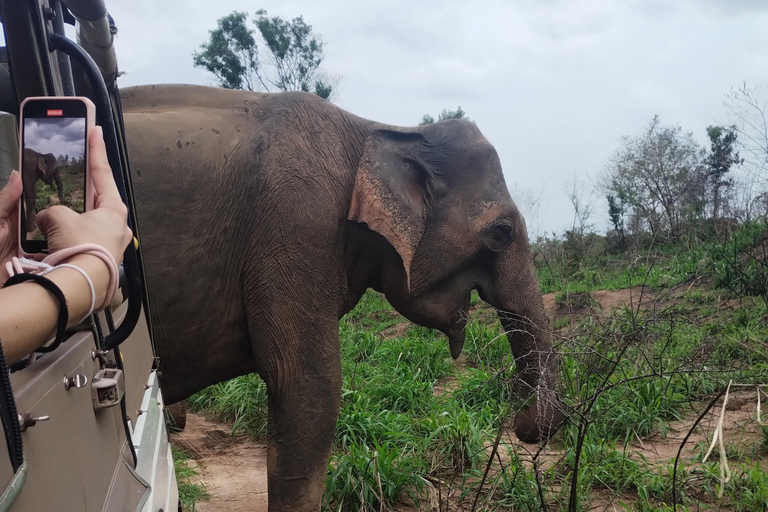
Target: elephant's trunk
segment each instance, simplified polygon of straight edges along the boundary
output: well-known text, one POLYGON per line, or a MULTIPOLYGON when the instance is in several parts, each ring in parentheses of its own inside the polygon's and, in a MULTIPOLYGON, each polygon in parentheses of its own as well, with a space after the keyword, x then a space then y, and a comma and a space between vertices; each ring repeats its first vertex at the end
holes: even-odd
POLYGON ((515 431, 518 438, 525 442, 536 442, 542 439, 548 439, 562 423, 565 417, 557 393, 559 385, 557 357, 552 349, 551 336, 545 328, 539 328, 542 319, 537 319, 535 314, 524 310, 518 313, 499 312, 499 317, 511 346, 517 368, 520 384, 519 389, 525 398, 536 396, 534 401, 516 415, 514 423, 515 431))
POLYGON ((558 357, 553 348, 551 334, 534 268, 529 255, 525 258, 517 259, 518 263, 514 266, 511 258, 507 258, 501 266, 492 303, 498 310, 499 318, 507 336, 515 360, 520 383, 519 389, 525 398, 534 398, 527 407, 518 413, 514 422, 515 432, 518 438, 525 442, 534 442, 551 437, 566 418, 558 394, 559 383, 558 366, 558 357), (520 260, 527 263, 520 268, 520 260))

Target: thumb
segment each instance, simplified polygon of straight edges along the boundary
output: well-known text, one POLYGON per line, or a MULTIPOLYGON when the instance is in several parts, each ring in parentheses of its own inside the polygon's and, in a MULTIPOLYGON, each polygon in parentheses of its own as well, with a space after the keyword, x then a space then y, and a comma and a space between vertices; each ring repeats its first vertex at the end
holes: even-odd
POLYGON ((50 230, 56 226, 67 222, 67 217, 78 216, 78 214, 69 208, 59 205, 54 205, 37 213, 36 218, 37 225, 43 234, 50 239, 50 230))
POLYGON ((22 182, 19 172, 14 170, 11 174, 8 182, 4 188, 0 192, 0 219, 6 219, 16 207, 21 196, 22 190, 22 182))

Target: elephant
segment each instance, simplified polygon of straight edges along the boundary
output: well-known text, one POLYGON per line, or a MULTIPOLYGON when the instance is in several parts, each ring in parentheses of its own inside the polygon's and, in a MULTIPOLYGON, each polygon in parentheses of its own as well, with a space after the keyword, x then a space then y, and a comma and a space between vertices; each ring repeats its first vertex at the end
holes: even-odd
POLYGON ((24 148, 23 152, 22 167, 22 172, 23 190, 25 199, 26 225, 27 232, 33 231, 35 227, 36 182, 41 179, 45 184, 50 185, 55 181, 60 204, 65 204, 64 191, 58 160, 52 153, 42 154, 30 148, 24 148))
POLYGON ((124 88, 121 95, 147 291, 165 402, 175 403, 212 384, 256 371, 266 384, 268 397, 268 502, 270 511, 318 511, 339 412, 342 383, 338 323, 369 288, 381 292, 397 311, 415 323, 446 334, 453 359, 461 355, 472 290, 496 310, 510 343, 527 406, 514 418, 515 435, 529 443, 550 437, 565 419, 559 395, 558 367, 523 218, 508 192, 497 152, 471 121, 449 120, 415 128, 397 127, 360 118, 308 92, 269 94, 191 85, 170 84, 124 88))

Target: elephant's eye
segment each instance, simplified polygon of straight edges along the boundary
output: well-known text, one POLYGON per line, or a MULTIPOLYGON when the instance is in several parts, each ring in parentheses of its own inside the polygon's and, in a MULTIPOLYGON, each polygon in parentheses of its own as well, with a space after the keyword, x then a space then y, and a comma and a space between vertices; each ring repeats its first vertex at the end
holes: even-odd
POLYGON ((500 222, 493 225, 486 229, 483 237, 485 245, 488 249, 494 252, 500 252, 506 249, 510 245, 513 240, 512 226, 506 222, 500 222))

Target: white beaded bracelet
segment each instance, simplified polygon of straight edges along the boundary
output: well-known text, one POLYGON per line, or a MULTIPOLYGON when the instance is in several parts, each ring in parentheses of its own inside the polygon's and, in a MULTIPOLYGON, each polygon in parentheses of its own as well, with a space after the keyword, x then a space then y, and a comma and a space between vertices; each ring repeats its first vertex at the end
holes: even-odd
POLYGON ((41 275, 47 274, 58 268, 62 268, 64 267, 73 269, 80 273, 84 277, 88 284, 90 292, 91 298, 90 307, 88 311, 84 317, 76 323, 80 324, 82 322, 88 318, 93 313, 95 306, 95 302, 96 298, 95 293, 95 289, 93 283, 91 279, 85 271, 79 267, 75 265, 67 263, 62 263, 45 270, 41 275))
POLYGON ((90 306, 88 312, 82 319, 77 322, 78 324, 88 318, 94 311, 96 298, 95 293, 95 288, 91 279, 85 271, 78 266, 68 263, 61 263, 53 266, 47 263, 23 258, 18 259, 18 264, 23 265, 27 268, 37 268, 39 275, 44 276, 57 269, 66 267, 77 271, 84 277, 88 284, 91 298, 90 306))

